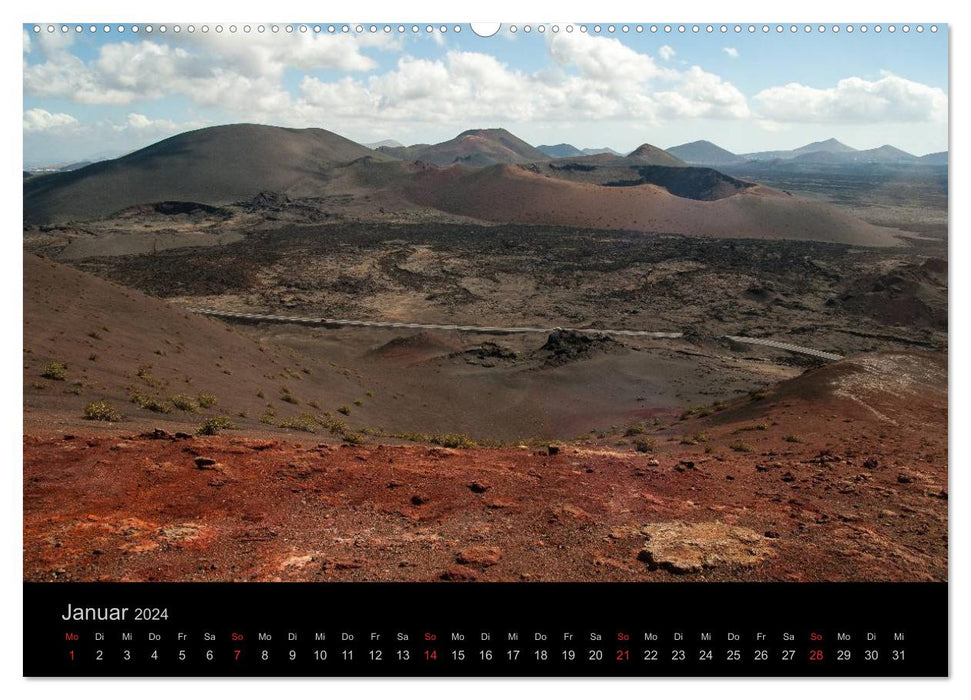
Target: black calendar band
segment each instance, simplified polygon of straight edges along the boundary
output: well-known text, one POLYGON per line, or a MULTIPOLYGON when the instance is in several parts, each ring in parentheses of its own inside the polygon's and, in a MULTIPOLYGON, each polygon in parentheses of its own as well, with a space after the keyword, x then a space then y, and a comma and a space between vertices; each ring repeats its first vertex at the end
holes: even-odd
POLYGON ((182 583, 146 584, 24 583, 25 676, 658 676, 944 676, 948 675, 947 583, 714 584, 694 583, 607 584, 589 583, 470 584, 292 583, 182 583))

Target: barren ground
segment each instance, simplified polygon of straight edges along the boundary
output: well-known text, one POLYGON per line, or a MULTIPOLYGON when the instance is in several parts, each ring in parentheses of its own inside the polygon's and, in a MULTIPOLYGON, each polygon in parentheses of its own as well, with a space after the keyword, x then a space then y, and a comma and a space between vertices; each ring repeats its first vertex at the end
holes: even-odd
POLYGON ((29 580, 781 580, 942 580, 946 579, 947 525, 946 441, 939 428, 946 412, 943 365, 924 355, 875 355, 830 366, 786 383, 765 397, 741 401, 706 416, 692 416, 627 437, 650 445, 646 453, 612 445, 619 438, 548 448, 454 449, 420 446, 305 444, 247 437, 116 433, 25 439, 25 566, 29 580))
MULTIPOLYGON (((846 200, 874 222, 916 231, 902 247, 878 249, 799 241, 726 240, 551 226, 494 225, 411 207, 387 212, 383 200, 261 202, 202 210, 141 209, 107 220, 25 230, 24 343, 24 564, 28 580, 946 580, 947 573, 947 254, 940 197, 894 203, 897 183, 884 191, 846 200), (588 326, 683 332, 681 340, 613 339, 588 347, 575 338, 312 328, 288 324, 228 324, 186 312, 187 306, 363 319, 490 325, 588 326), (778 350, 730 343, 725 334, 772 338, 849 356, 831 366, 778 350), (101 405, 100 421, 84 413, 101 405)), ((819 191, 816 181, 800 184, 809 194, 838 203, 847 191, 819 191)))

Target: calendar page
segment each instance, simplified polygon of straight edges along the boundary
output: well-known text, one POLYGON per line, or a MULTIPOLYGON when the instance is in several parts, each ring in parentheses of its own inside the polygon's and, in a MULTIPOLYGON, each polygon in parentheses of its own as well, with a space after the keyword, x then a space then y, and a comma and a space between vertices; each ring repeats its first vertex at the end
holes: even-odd
POLYGON ((219 23, 37 23, 23 25, 23 500, 24 676, 948 676, 948 25, 930 23, 219 23))

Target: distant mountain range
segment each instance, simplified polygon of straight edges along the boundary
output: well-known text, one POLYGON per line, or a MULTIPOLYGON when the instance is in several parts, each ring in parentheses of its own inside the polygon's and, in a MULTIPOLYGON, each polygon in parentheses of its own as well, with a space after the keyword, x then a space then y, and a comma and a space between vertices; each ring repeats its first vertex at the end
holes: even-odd
MULTIPOLYGON (((699 165, 711 167, 721 167, 792 162, 803 168, 817 164, 821 166, 875 164, 898 165, 930 165, 945 166, 949 163, 947 151, 916 156, 890 145, 885 145, 872 149, 858 150, 833 138, 790 149, 736 154, 710 141, 700 140, 662 149, 644 143, 626 156, 647 157, 652 165, 699 165)), ((360 145, 399 160, 414 161, 440 166, 459 164, 479 167, 500 163, 520 164, 548 160, 581 158, 587 156, 604 156, 625 157, 622 153, 608 147, 582 149, 568 143, 533 146, 502 128, 466 130, 451 140, 436 144, 419 144, 405 146, 392 138, 360 145)), ((117 157, 117 155, 99 154, 86 160, 72 163, 24 167, 24 177, 33 177, 44 174, 69 172, 117 157)))
MULTIPOLYGON (((826 165, 878 164, 895 165, 948 165, 948 152, 933 153, 918 157, 890 145, 886 145, 871 149, 859 150, 832 138, 822 141, 818 141, 793 149, 736 154, 706 139, 682 144, 666 149, 666 153, 672 156, 683 164, 716 167, 740 166, 746 164, 791 162, 803 167, 815 164, 826 165)), ((580 149, 570 143, 538 146, 540 152, 553 159, 560 159, 607 153, 617 156, 622 155, 611 149, 580 149)), ((665 162, 655 154, 655 164, 676 165, 673 161, 665 162)), ((636 155, 643 146, 628 155, 636 155)))
POLYGON ((406 216, 463 216, 479 221, 726 237, 829 241, 860 245, 893 245, 893 233, 824 204, 810 201, 706 167, 693 166, 671 153, 645 142, 626 156, 609 151, 555 159, 502 128, 470 129, 443 143, 369 148, 323 129, 296 129, 250 124, 232 124, 182 133, 117 159, 96 163, 68 172, 57 172, 25 178, 23 188, 24 223, 28 226, 119 217, 138 217, 144 208, 166 203, 199 204, 273 213, 290 202, 306 201, 311 209, 327 202, 323 216, 385 216, 399 212, 406 216))
POLYGON ((84 160, 67 164, 51 165, 39 167, 26 168, 25 173, 32 175, 36 175, 57 172, 68 172, 82 168, 104 159, 98 159, 96 160, 84 160))
POLYGON ((877 164, 902 165, 907 164, 946 165, 948 161, 947 152, 929 154, 919 157, 889 145, 885 145, 872 149, 858 150, 832 138, 827 140, 810 143, 795 149, 736 154, 708 141, 695 141, 670 148, 666 151, 692 165, 727 166, 756 163, 790 162, 801 165, 818 164, 822 165, 877 164))

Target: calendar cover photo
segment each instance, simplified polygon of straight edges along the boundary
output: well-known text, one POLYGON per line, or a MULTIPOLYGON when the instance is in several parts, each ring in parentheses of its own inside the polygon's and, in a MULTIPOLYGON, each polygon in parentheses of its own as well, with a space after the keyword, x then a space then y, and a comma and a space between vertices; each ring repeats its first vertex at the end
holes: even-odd
POLYGON ((298 581, 319 582, 941 582, 948 572, 948 54, 946 26, 503 25, 486 32, 467 25, 309 24, 24 25, 23 32, 23 573, 30 582, 298 581))

